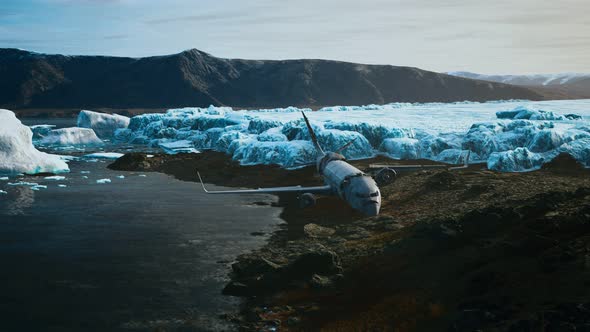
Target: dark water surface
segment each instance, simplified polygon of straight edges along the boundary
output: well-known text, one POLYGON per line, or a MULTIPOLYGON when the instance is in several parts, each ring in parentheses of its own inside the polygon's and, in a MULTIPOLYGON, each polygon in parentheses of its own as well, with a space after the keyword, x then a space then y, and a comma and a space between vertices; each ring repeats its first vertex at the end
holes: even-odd
POLYGON ((278 208, 252 205, 254 201, 273 201, 273 196, 231 196, 204 195, 196 183, 181 182, 163 174, 110 171, 106 167, 107 161, 90 162, 82 160, 70 162, 71 173, 60 181, 28 176, 0 181, 0 189, 9 193, 0 197, 0 283, 0 331, 65 331, 154 330, 162 326, 165 330, 191 331, 233 329, 217 317, 222 312, 237 310, 237 299, 221 295, 231 261, 239 254, 262 245, 266 238, 249 235, 255 231, 271 232, 280 221, 278 208), (10 186, 6 183, 20 180, 47 185, 47 189, 33 190, 27 186, 10 186), (109 178, 112 183, 98 184, 96 179, 109 178))

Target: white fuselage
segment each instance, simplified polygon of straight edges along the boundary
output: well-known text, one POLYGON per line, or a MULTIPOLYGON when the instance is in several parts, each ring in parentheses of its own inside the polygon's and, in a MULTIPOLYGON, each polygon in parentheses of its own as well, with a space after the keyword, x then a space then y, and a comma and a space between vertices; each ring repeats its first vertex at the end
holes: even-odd
POLYGON ((318 159, 318 172, 323 175, 325 183, 331 187, 334 193, 347 202, 356 210, 368 216, 376 216, 379 212, 381 201, 381 197, 379 189, 377 185, 373 179, 355 167, 346 162, 343 156, 335 153, 329 153, 318 159))

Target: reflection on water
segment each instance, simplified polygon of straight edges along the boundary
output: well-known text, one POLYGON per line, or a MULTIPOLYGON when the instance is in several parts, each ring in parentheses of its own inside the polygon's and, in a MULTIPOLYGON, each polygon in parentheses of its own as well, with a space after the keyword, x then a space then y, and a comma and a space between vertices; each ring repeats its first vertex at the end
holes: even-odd
POLYGON ((14 186, 10 188, 5 188, 8 194, 0 196, 0 206, 2 210, 2 214, 10 216, 16 215, 20 215, 24 214, 24 210, 32 206, 35 200, 35 191, 27 186, 14 186))
POLYGON ((196 183, 183 182, 159 173, 118 172, 107 169, 108 161, 88 162, 83 159, 69 162, 71 171, 63 180, 49 180, 41 176, 27 176, 0 182, 0 189, 9 193, 0 197, 0 259, 3 263, 0 273, 3 289, 0 293, 0 330, 15 331, 110 331, 123 330, 151 331, 161 329, 169 331, 209 331, 229 328, 218 318, 221 313, 236 310, 238 304, 235 298, 221 296, 221 291, 226 282, 231 262, 237 255, 262 245, 266 238, 249 235, 253 231, 271 232, 280 221, 278 208, 251 205, 256 201, 273 201, 273 196, 235 196, 205 195, 196 183), (35 191, 26 186, 8 186, 8 182, 22 181, 46 185, 47 189, 35 191), (97 184, 96 179, 110 178, 111 183, 97 184))

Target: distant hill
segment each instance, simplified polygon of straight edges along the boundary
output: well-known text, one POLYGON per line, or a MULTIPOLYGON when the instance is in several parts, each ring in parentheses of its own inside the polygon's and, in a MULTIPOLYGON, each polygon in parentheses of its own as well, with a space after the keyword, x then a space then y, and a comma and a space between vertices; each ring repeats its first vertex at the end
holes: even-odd
POLYGON ((361 104, 399 102, 424 102, 481 101, 504 99, 524 99, 539 100, 548 98, 543 92, 506 84, 486 82, 431 72, 415 68, 384 65, 367 65, 325 60, 302 60, 266 61, 217 58, 195 49, 171 55, 140 58, 97 56, 71 56, 42 54, 15 49, 0 49, 0 107, 9 108, 147 108, 222 105, 242 107, 319 106, 342 104, 357 105, 361 104))
POLYGON ((447 74, 459 77, 510 84, 528 87, 544 95, 551 94, 561 94, 563 98, 590 98, 590 74, 576 73, 545 74, 523 75, 487 75, 468 72, 450 72, 447 74))

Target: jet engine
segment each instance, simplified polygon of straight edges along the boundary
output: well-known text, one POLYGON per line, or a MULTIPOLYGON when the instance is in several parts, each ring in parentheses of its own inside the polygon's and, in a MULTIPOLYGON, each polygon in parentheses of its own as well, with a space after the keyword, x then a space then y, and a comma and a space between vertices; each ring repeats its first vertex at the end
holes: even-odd
POLYGON ((305 194, 301 194, 299 198, 299 203, 301 208, 306 208, 314 206, 316 203, 316 198, 313 194, 309 193, 303 193, 305 194))
POLYGON ((384 186, 392 183, 395 181, 397 174, 395 170, 391 168, 382 168, 375 176, 375 180, 378 185, 380 186, 384 186))

